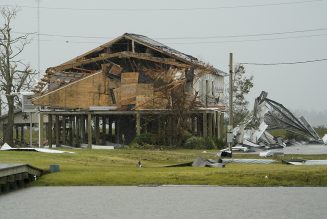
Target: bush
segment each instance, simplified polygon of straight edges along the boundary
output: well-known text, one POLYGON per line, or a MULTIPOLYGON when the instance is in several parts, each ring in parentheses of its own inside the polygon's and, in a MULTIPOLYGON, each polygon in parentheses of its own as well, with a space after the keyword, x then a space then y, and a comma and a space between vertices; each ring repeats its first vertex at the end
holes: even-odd
POLYGON ((206 137, 208 138, 193 136, 192 136, 186 140, 184 144, 184 147, 190 149, 215 149, 217 148, 215 143, 212 138, 206 137))
POLYGON ((148 144, 153 145, 157 144, 157 136, 155 134, 149 133, 144 133, 140 134, 141 135, 135 137, 135 140, 137 144, 142 145, 148 144))
POLYGON ((227 143, 226 142, 225 140, 221 138, 222 139, 215 138, 214 140, 215 144, 217 147, 217 149, 221 149, 225 148, 227 143))
POLYGON ((213 139, 209 137, 205 138, 205 148, 208 149, 217 149, 217 147, 213 139))

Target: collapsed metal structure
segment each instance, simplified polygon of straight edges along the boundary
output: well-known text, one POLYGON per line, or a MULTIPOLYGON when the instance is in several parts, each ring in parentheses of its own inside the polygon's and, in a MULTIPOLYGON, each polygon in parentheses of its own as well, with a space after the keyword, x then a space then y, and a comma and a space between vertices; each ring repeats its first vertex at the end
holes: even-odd
POLYGON ((263 90, 259 97, 256 98, 253 111, 253 114, 250 119, 238 127, 234 128, 234 134, 237 138, 237 143, 241 143, 250 146, 260 146, 255 144, 266 145, 274 145, 285 146, 284 142, 280 138, 276 138, 266 131, 267 129, 271 130, 276 129, 283 129, 289 132, 294 133, 303 137, 309 141, 319 143, 323 143, 322 140, 309 123, 305 119, 302 115, 299 119, 293 114, 285 107, 281 104, 266 97, 269 95, 263 90))

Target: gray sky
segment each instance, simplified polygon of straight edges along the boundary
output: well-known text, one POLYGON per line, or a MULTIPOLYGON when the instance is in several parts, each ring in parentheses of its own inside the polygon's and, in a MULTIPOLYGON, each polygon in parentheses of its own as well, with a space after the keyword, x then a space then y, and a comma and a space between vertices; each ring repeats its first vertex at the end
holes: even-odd
MULTIPOLYGON (((200 0, 167 0, 163 1, 145 0, 134 1, 130 0, 121 1, 103 0, 83 1, 79 0, 40 0, 40 6, 49 8, 41 8, 40 18, 41 34, 66 35, 104 37, 102 38, 90 38, 41 36, 41 68, 43 72, 47 67, 55 66, 80 54, 98 46, 126 32, 145 35, 183 52, 199 58, 228 73, 228 59, 230 51, 234 53, 235 62, 273 63, 303 61, 327 58, 327 0, 316 1, 294 0, 200 0), (243 35, 256 34, 300 31, 318 29, 317 30, 285 34, 250 36, 243 35), (73 9, 109 9, 107 10, 71 10, 73 9), (184 39, 192 36, 196 39, 184 39), (183 38, 181 39, 166 39, 168 38, 183 38)), ((290 109, 299 109, 321 111, 327 109, 327 70, 327 61, 305 64, 269 66, 246 66, 247 73, 254 76, 255 87, 247 99, 252 100, 264 90, 269 93, 269 97, 283 104, 290 109)), ((37 32, 37 0, 0 0, 0 4, 4 5, 9 4, 22 6, 14 25, 14 31, 21 32, 37 32)), ((25 52, 23 58, 37 69, 37 44, 35 40, 25 52)))

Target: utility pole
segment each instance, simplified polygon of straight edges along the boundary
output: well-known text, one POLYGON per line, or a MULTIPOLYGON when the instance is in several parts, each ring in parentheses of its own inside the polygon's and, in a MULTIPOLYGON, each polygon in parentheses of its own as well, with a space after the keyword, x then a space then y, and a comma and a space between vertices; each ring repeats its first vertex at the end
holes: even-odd
POLYGON ((41 77, 40 62, 40 0, 36 0, 37 2, 37 57, 38 73, 38 81, 41 77))
POLYGON ((227 129, 227 142, 229 145, 229 149, 232 155, 233 134, 232 132, 233 126, 233 53, 230 53, 229 56, 229 123, 227 129))
POLYGON ((33 116, 32 112, 29 113, 30 119, 30 147, 33 147, 33 140, 32 142, 33 136, 33 120, 32 116, 33 116))

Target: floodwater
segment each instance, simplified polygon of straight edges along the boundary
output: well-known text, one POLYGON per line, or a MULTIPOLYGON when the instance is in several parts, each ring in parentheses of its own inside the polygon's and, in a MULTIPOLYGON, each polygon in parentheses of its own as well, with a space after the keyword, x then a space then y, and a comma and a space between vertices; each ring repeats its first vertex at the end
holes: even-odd
POLYGON ((177 218, 225 218, 249 218, 253 219, 270 218, 286 219, 294 218, 298 219, 319 218, 323 219, 327 218, 327 188, 297 187, 228 187, 182 186, 138 187, 134 186, 128 187, 121 186, 113 187, 83 187, 32 187, 8 193, 0 196, 0 219, 8 219, 21 218, 28 219, 56 219, 67 218, 71 219, 112 218, 166 218, 170 219, 177 218))

